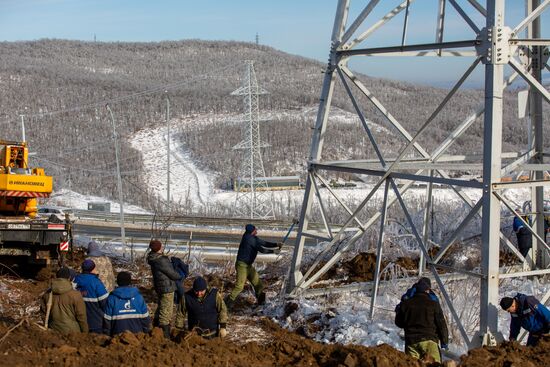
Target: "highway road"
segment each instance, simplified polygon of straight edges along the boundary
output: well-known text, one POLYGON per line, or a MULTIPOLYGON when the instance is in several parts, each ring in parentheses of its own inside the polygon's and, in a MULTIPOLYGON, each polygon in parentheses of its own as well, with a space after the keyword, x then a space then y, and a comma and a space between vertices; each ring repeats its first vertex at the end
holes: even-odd
MULTIPOLYGON (((238 245, 243 233, 237 230, 223 229, 215 229, 199 227, 187 228, 182 227, 167 231, 160 237, 169 239, 169 240, 186 242, 192 237, 192 241, 220 243, 229 243, 233 242, 238 245)), ((73 233, 75 236, 98 237, 105 237, 120 238, 120 227, 99 223, 95 224, 77 223, 73 225, 73 233)), ((149 240, 151 237, 151 228, 144 226, 140 228, 133 226, 125 229, 125 235, 129 238, 144 240, 149 240)), ((278 242, 282 241, 286 233, 285 231, 267 231, 263 232, 259 229, 258 236, 267 241, 274 242, 278 242)), ((286 242, 290 245, 293 244, 295 236, 295 231, 286 242)))
MULTIPOLYGON (((208 262, 234 261, 242 234, 241 230, 233 228, 218 228, 194 226, 190 227, 175 226, 170 231, 166 231, 160 237, 166 244, 167 250, 176 255, 183 256, 189 253, 194 256, 208 262)), ((151 227, 145 224, 141 225, 134 224, 125 229, 126 242, 127 246, 123 247, 120 240, 120 229, 116 223, 108 222, 79 221, 73 225, 73 234, 76 246, 86 246, 87 242, 92 238, 100 241, 107 245, 106 251, 115 254, 129 254, 130 249, 136 254, 143 254, 147 250, 149 241, 151 237, 151 227)), ((274 262, 280 260, 282 256, 290 256, 294 244, 296 232, 292 232, 287 241, 281 255, 275 254, 258 254, 258 261, 265 262, 274 262)), ((274 242, 281 242, 288 231, 260 231, 258 236, 267 241, 274 242)), ((308 241, 307 245, 315 245, 315 241, 308 241)))

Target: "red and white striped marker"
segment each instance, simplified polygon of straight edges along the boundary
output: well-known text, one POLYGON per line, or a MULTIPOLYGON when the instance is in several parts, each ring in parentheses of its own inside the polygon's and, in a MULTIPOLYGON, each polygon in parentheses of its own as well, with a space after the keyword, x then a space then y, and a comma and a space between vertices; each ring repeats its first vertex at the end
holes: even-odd
POLYGON ((0 191, 0 196, 17 197, 18 197, 39 198, 41 198, 39 197, 45 198, 50 196, 50 193, 33 192, 13 191, 0 191))
POLYGON ((69 249, 69 241, 62 241, 59 246, 59 250, 62 251, 68 251, 69 249))

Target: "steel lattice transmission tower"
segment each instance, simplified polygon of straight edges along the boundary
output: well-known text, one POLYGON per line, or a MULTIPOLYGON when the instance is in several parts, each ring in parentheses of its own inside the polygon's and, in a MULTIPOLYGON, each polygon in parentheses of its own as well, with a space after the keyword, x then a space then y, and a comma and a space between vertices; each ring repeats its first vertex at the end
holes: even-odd
MULTIPOLYGON (((550 249, 544 238, 544 187, 550 187, 550 181, 542 175, 549 168, 544 163, 543 124, 542 101, 550 102, 550 93, 542 84, 542 71, 548 68, 550 40, 541 38, 542 13, 550 6, 550 0, 526 0, 520 4, 525 8, 525 16, 515 24, 505 24, 507 5, 518 5, 519 1, 488 0, 483 4, 477 0, 436 0, 431 10, 423 1, 405 0, 386 1, 374 0, 360 2, 360 11, 354 18, 350 17, 350 0, 339 0, 332 35, 330 55, 324 79, 308 163, 308 174, 300 221, 287 290, 290 296, 304 296, 331 293, 338 290, 312 287, 373 225, 379 230, 376 246, 376 268, 373 283, 340 287, 345 291, 366 291, 371 293, 371 319, 374 313, 377 295, 382 281, 380 276, 388 211, 391 205, 400 210, 421 254, 419 273, 424 271, 434 280, 452 316, 452 320, 468 348, 501 337, 498 328, 499 284, 506 279, 550 274, 548 257, 550 249), (405 57, 463 58, 468 64, 456 82, 417 125, 412 125, 413 117, 402 113, 401 121, 382 100, 383 95, 376 95, 376 85, 368 85, 371 81, 352 72, 348 65, 351 60, 366 56, 371 60, 378 56, 391 57, 402 62, 387 65, 404 70, 412 70, 405 57), (323 152, 329 144, 327 130, 333 94, 336 86, 342 88, 357 116, 366 141, 370 143, 372 156, 354 160, 324 160, 323 152), (503 151, 503 118, 505 91, 517 79, 522 79, 529 87, 528 114, 531 128, 527 129, 529 148, 524 151, 503 151), (476 68, 484 74, 485 86, 484 97, 463 120, 453 121, 443 137, 428 134, 444 108, 453 103, 453 97, 476 68), (458 197, 467 209, 437 246, 435 252, 430 252, 429 219, 434 184, 440 185, 458 197), (454 301, 445 283, 452 278, 472 281, 480 291, 479 306, 479 326, 475 334, 468 332, 458 309, 464 305, 454 301), (470 270, 444 264, 442 260, 450 248, 462 245, 461 237, 468 226, 481 226, 481 263, 479 269, 470 270), (346 203, 328 183, 327 176, 339 172, 369 176, 373 185, 355 207, 346 203), (533 248, 525 258, 501 230, 501 213, 508 213, 520 219, 533 236, 533 248), (476 123, 484 128, 479 154, 455 154, 449 149, 476 123), (371 127, 364 111, 371 111, 402 140, 385 151, 378 145, 376 130, 371 127), (531 190, 531 224, 524 221, 505 194, 506 190, 519 188, 531 190), (416 181, 427 185, 423 214, 413 221, 412 209, 403 197, 416 181), (309 238, 325 240, 327 245, 311 264, 303 261, 304 243, 309 238), (331 224, 324 203, 327 196, 337 201, 347 216, 344 223, 331 224), (463 39, 447 41, 445 24, 450 17, 453 28, 459 20, 470 34, 463 39), (520 265, 506 270, 499 267, 500 249, 515 255, 520 265), (434 33, 427 41, 423 39, 428 9, 434 16, 434 33), (505 181, 500 178, 519 171, 530 172, 528 181, 505 181), (480 180, 456 177, 452 171, 478 171, 480 180), (416 29, 408 23, 417 13, 423 13, 422 29, 416 29), (311 227, 310 222, 315 215, 314 204, 320 213, 324 227, 311 227), (370 204, 377 192, 383 193, 383 199, 370 204), (477 195, 469 196, 465 189, 477 190, 477 195), (432 147, 423 146, 423 140, 431 139, 432 147), (386 37, 373 39, 372 35, 383 32, 386 37), (377 206, 373 211, 364 210, 368 205, 377 206), (408 43, 409 39, 422 41, 408 43), (417 3, 424 5, 415 9, 417 3)), ((540 301, 546 304, 550 297, 549 291, 540 301)))
POLYGON ((260 136, 260 122, 265 121, 260 119, 259 110, 259 96, 269 93, 258 85, 253 63, 253 61, 246 61, 246 68, 242 86, 238 89, 232 92, 230 95, 243 96, 244 108, 243 121, 246 125, 243 131, 243 140, 232 148, 235 150, 244 150, 242 165, 239 174, 235 183, 237 189, 236 206, 237 210, 244 216, 252 219, 257 218, 261 219, 274 217, 273 204, 271 194, 267 191, 268 187, 265 171, 262 159, 262 148, 269 147, 269 144, 263 143, 260 136))

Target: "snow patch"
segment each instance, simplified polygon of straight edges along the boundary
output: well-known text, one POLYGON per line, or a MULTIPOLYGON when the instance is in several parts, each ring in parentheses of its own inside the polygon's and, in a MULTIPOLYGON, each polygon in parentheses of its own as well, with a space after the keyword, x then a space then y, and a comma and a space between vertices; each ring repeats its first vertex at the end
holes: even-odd
MULTIPOLYGON (((212 195, 214 175, 199 168, 192 160, 188 151, 183 147, 178 145, 172 134, 170 140, 170 156, 171 160, 170 175, 170 194, 172 202, 190 206, 204 205, 212 195)), ((130 143, 137 150, 141 152, 144 172, 144 178, 148 186, 157 195, 167 200, 167 130, 165 126, 140 131, 132 137, 130 143)), ((178 125, 187 121, 177 120, 172 122, 171 128, 174 132, 178 129, 178 125)))
MULTIPOLYGON (((111 204, 111 212, 120 212, 120 207, 119 203, 101 197, 90 195, 83 195, 68 189, 63 189, 59 191, 55 191, 45 203, 47 205, 53 205, 67 207, 82 210, 87 210, 88 202, 107 202, 111 204)), ((150 214, 149 212, 141 207, 124 203, 124 213, 143 214, 150 214)))

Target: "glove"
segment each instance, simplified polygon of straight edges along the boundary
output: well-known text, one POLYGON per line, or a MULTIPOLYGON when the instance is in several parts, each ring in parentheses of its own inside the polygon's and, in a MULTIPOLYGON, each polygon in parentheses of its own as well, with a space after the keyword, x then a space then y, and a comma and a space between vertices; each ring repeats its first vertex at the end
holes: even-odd
POLYGON ((448 350, 448 345, 446 344, 441 344, 441 349, 446 350, 448 350))
POLYGON ((227 332, 226 328, 220 328, 219 332, 219 336, 222 338, 225 338, 227 336, 227 332))

